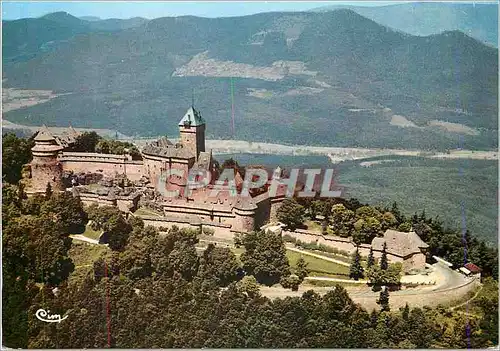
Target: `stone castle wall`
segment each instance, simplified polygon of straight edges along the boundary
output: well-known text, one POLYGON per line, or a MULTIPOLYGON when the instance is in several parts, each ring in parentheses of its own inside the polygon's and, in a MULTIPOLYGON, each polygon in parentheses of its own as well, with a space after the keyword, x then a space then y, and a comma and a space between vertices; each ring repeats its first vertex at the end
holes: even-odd
MULTIPOLYGON (((183 160, 169 159, 167 162, 165 159, 153 156, 147 155, 143 155, 144 163, 144 169, 143 171, 145 176, 148 177, 152 185, 156 188, 158 187, 158 182, 163 172, 169 169, 174 169, 179 170, 187 176, 189 169, 194 163, 194 158, 191 160, 183 160)), ((183 187, 177 187, 181 194, 183 194, 183 187)), ((183 183, 179 178, 178 182, 183 183)), ((168 190, 174 190, 173 188, 168 190)))
POLYGON ((165 228, 170 228, 175 225, 179 228, 186 228, 200 230, 207 228, 214 230, 216 238, 224 238, 231 239, 233 238, 233 234, 230 229, 230 225, 206 221, 203 221, 198 223, 194 223, 182 218, 163 217, 145 216, 136 216, 143 220, 145 225, 149 225, 158 228, 162 227, 165 228))
POLYGON ((244 232, 253 231, 255 228, 255 210, 246 210, 234 209, 235 218, 233 223, 232 230, 238 232, 244 232))
POLYGON ((100 196, 96 194, 86 193, 80 193, 79 196, 81 200, 84 205, 89 205, 96 204, 99 206, 115 206, 119 208, 119 210, 125 213, 129 213, 131 210, 133 211, 137 208, 139 197, 131 198, 109 198, 106 196, 100 196))
POLYGON ((192 154, 198 156, 199 152, 205 152, 205 125, 200 126, 189 126, 191 127, 183 126, 180 127, 180 132, 181 142, 184 147, 191 150, 192 154))
POLYGON ((89 206, 93 204, 97 204, 99 206, 116 206, 116 199, 108 199, 107 197, 103 197, 96 194, 92 194, 82 193, 84 194, 79 194, 79 197, 83 204, 89 206))
POLYGON ((165 217, 178 215, 190 216, 194 215, 199 217, 201 221, 204 221, 230 225, 234 223, 235 216, 229 207, 222 204, 220 205, 214 205, 193 201, 174 201, 170 202, 166 202, 162 204, 165 217))
POLYGON ((266 221, 270 220, 271 202, 267 193, 264 193, 254 198, 255 203, 256 201, 257 209, 255 215, 255 228, 259 228, 264 225, 266 221))
MULTIPOLYGON (((352 242, 350 238, 345 238, 337 236, 329 235, 326 236, 319 233, 310 231, 297 229, 296 231, 283 231, 283 235, 287 235, 303 242, 308 243, 315 243, 347 252, 347 253, 352 254, 356 251, 356 245, 352 242)), ((403 270, 407 271, 414 267, 425 267, 425 255, 422 253, 418 254, 414 254, 406 259, 400 256, 389 253, 386 254, 389 261, 394 263, 399 262, 403 263, 403 270)), ((368 257, 372 245, 367 244, 361 244, 359 247, 359 252, 361 256, 368 257)), ((373 249, 373 256, 376 258, 380 258, 382 254, 382 251, 373 249)))
POLYGON ((62 179, 62 174, 63 168, 61 163, 54 157, 40 157, 34 156, 30 166, 31 172, 31 185, 27 192, 34 192, 41 193, 45 192, 48 183, 50 184, 53 191, 61 191, 65 189, 62 179))
POLYGON ((278 197, 270 198, 270 211, 269 216, 270 222, 276 222, 277 220, 277 212, 278 210, 285 198, 284 196, 282 196, 278 197))
MULTIPOLYGON (((348 238, 344 238, 336 236, 331 235, 325 236, 319 233, 303 230, 298 229, 295 231, 283 231, 283 235, 288 235, 302 242, 309 243, 315 243, 338 249, 349 253, 350 255, 356 251, 356 247, 352 241, 348 238)), ((363 254, 361 250, 359 254, 363 254)))
POLYGON ((75 173, 85 172, 102 173, 109 176, 113 176, 116 174, 126 174, 127 178, 133 181, 139 180, 144 174, 144 168, 143 161, 138 161, 130 160, 127 156, 122 155, 91 153, 69 152, 64 152, 60 154, 59 159, 62 165, 64 171, 71 171, 75 173))

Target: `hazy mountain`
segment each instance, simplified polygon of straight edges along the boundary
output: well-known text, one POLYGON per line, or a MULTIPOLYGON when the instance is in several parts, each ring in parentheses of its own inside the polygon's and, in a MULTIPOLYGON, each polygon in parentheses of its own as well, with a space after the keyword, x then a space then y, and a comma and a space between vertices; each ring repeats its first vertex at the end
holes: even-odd
POLYGON ((87 21, 98 21, 103 20, 99 17, 95 16, 82 16, 77 18, 79 18, 79 19, 87 21))
POLYGON ((29 18, 7 21, 2 21, 2 47, 3 51, 2 56, 4 63, 13 60, 25 60, 48 49, 59 42, 66 40, 78 34, 85 33, 90 30, 88 23, 70 15, 64 12, 57 12, 38 18, 29 18))
MULTIPOLYGON (((207 131, 209 137, 216 137, 294 143, 374 147, 411 147, 427 149, 456 148, 460 136, 465 148, 497 148, 498 51, 458 31, 452 31, 425 37, 414 36, 389 29, 352 11, 340 10, 321 13, 266 13, 249 16, 211 19, 188 16, 150 20, 138 26, 112 32, 90 29, 63 42, 52 51, 38 53, 28 61, 4 61, 4 87, 53 90, 68 93, 43 104, 3 114, 7 119, 19 123, 72 125, 76 127, 115 128, 127 135, 177 134, 176 123, 190 102, 194 88, 196 102, 209 124, 207 131), (234 95, 236 133, 231 132, 231 89, 234 95)), ((18 37, 13 45, 22 46, 28 38, 18 37)), ((4 36, 11 36, 4 26, 4 36)))
POLYGON ((383 6, 370 7, 358 6, 331 5, 315 9, 311 11, 330 11, 345 8, 350 9, 365 17, 369 18, 378 23, 410 34, 424 36, 441 33, 445 31, 458 30, 463 32, 474 38, 498 48, 498 3, 492 3, 425 2, 383 6))
POLYGON ((91 21, 90 26, 92 30, 100 30, 113 31, 131 28, 140 26, 147 22, 148 20, 144 18, 140 17, 134 17, 129 19, 118 19, 114 18, 94 21, 91 21))
POLYGON ((100 31, 115 31, 139 26, 147 22, 147 19, 137 17, 129 19, 110 19, 102 20, 92 17, 91 21, 75 17, 65 12, 57 12, 45 15, 39 18, 30 18, 8 21, 2 21, 3 29, 2 41, 3 55, 3 62, 16 61, 23 61, 33 57, 38 53, 52 50, 61 43, 79 34, 100 31))

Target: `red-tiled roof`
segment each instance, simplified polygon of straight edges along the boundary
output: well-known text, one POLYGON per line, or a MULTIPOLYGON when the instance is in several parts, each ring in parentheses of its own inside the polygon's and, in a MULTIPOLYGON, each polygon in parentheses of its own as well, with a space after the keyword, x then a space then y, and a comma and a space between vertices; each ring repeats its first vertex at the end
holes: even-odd
POLYGON ((468 262, 470 263, 467 263, 463 266, 466 268, 472 273, 478 273, 482 271, 482 269, 476 265, 472 263, 468 262))

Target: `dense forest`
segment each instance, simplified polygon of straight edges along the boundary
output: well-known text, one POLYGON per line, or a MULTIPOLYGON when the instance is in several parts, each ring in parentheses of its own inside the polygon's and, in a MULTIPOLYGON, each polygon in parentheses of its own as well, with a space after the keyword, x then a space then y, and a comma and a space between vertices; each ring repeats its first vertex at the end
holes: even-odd
MULTIPOLYGON (((397 207, 379 209, 361 204, 357 201, 337 199, 332 202, 319 199, 302 202, 291 200, 287 206, 295 216, 304 216, 306 208, 317 212, 338 214, 340 218, 354 217, 374 225, 379 212, 395 226, 411 225, 431 247, 432 251, 452 261, 463 259, 464 244, 468 248, 469 256, 484 269, 485 277, 482 290, 474 301, 474 317, 445 307, 415 308, 408 306, 400 310, 367 311, 352 301, 344 288, 338 285, 322 296, 311 290, 298 297, 270 299, 259 294, 259 284, 290 283, 281 278, 308 274, 304 266, 291 267, 284 254, 284 244, 280 235, 265 235, 261 232, 246 234, 240 241, 246 252, 238 259, 229 248, 208 245, 201 253, 197 252, 198 233, 191 230, 174 228, 162 233, 132 215, 127 217, 114 207, 85 207, 78 198, 69 193, 53 193, 49 188, 45 194, 27 198, 18 172, 12 171, 12 182, 2 179, 3 309, 3 345, 16 348, 167 348, 236 347, 297 348, 312 347, 349 348, 483 348, 498 344, 498 302, 497 251, 487 247, 468 233, 464 241, 459 233, 447 231, 438 221, 429 219, 423 214, 408 218, 402 216, 397 207), (109 248, 96 258, 87 274, 79 277, 70 252, 75 244, 69 236, 89 221, 107 233, 109 248), (44 323, 35 318, 35 312, 40 308, 68 317, 60 323, 44 323)), ((338 232, 353 230, 348 222, 339 221, 338 232)), ((22 149, 28 147, 10 140, 10 144, 22 149)), ((24 160, 11 160, 11 165, 22 164, 24 160)))

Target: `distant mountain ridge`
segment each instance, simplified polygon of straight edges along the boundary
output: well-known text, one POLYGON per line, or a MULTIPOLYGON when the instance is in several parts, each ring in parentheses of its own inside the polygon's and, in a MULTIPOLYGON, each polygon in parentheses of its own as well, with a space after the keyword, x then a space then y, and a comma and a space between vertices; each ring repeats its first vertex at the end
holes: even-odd
MULTIPOLYGON (((191 102, 193 87, 196 91, 196 103, 209 124, 208 136, 214 138, 234 138, 259 141, 340 146, 440 149, 457 148, 459 129, 470 131, 462 136, 467 148, 497 148, 498 114, 498 51, 459 31, 450 31, 425 37, 415 36, 387 28, 349 9, 323 12, 279 12, 227 18, 202 18, 190 16, 159 18, 115 31, 90 28, 91 22, 71 19, 64 15, 58 20, 50 20, 51 26, 75 23, 72 36, 60 41, 49 50, 35 51, 28 59, 4 58, 4 87, 51 90, 68 93, 43 104, 5 113, 3 117, 13 122, 38 125, 47 123, 85 127, 117 129, 127 135, 152 135, 177 133, 175 126, 186 105, 191 102), (236 135, 231 135, 231 83, 235 104, 236 135)), ((13 26, 4 25, 4 35, 10 48, 22 48, 30 38, 12 35, 13 26)), ((31 19, 24 22, 27 29, 37 28, 48 37, 55 31, 43 31, 47 19, 31 19)))
POLYGON ((36 18, 28 18, 16 20, 2 20, 3 32, 2 42, 3 54, 3 61, 18 60, 28 60, 41 51, 51 50, 58 42, 68 40, 76 35, 99 31, 116 31, 139 26, 147 22, 148 20, 140 17, 136 17, 128 19, 108 19, 102 20, 96 17, 92 17, 88 20, 82 18, 78 18, 66 12, 55 12, 36 18))
POLYGON ((366 6, 330 5, 310 10, 320 12, 342 9, 349 9, 382 25, 414 35, 425 36, 453 30, 459 30, 485 43, 498 47, 498 3, 487 3, 416 2, 412 3, 370 7, 366 6))

